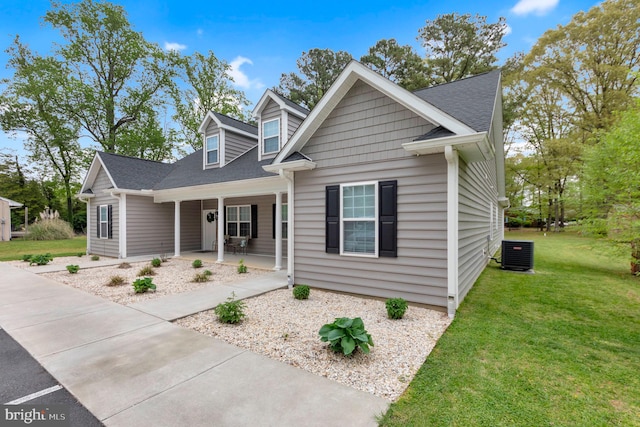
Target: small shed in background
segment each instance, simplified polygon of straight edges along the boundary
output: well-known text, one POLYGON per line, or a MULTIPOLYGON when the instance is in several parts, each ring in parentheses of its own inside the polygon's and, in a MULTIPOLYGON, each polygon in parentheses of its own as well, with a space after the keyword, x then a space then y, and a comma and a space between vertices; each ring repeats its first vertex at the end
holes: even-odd
POLYGON ((6 198, 0 197, 0 241, 7 241, 11 240, 11 209, 21 208, 23 206, 22 204, 6 198))

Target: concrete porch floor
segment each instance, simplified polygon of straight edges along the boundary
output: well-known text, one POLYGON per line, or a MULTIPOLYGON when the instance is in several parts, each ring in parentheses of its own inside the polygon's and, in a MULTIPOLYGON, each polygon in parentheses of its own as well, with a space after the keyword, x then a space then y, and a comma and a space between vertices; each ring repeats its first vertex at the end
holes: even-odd
MULTIPOLYGON (((237 266, 242 258, 245 265, 249 268, 255 268, 267 270, 273 270, 275 263, 275 256, 252 254, 242 254, 238 253, 234 254, 231 252, 225 252, 223 264, 237 266)), ((217 262, 217 252, 207 251, 190 251, 188 252, 182 252, 179 258, 191 260, 199 259, 205 262, 217 262)), ((282 263, 282 270, 287 271, 287 258, 283 256, 282 263)))

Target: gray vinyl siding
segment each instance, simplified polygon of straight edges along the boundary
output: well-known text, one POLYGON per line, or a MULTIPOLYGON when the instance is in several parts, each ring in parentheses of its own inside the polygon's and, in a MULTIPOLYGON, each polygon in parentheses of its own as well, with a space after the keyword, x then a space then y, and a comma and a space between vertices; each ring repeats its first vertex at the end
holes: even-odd
POLYGON ((303 120, 296 116, 287 113, 288 115, 287 119, 288 123, 287 137, 287 141, 290 139, 293 134, 298 128, 302 122, 302 121, 303 120))
POLYGON ((181 211, 180 216, 181 222, 180 237, 181 251, 201 250, 202 230, 202 213, 200 209, 201 205, 200 200, 196 201, 185 201, 181 203, 181 211))
POLYGON ((356 163, 373 162, 410 156, 400 145, 411 141, 433 129, 433 125, 375 89, 359 81, 353 86, 302 150, 310 158, 327 166, 345 166, 356 163))
POLYGON ((363 83, 356 83, 309 141, 302 151, 318 164, 315 170, 295 173, 295 282, 320 288, 381 297, 401 297, 410 301, 444 307, 447 299, 447 164, 443 155, 411 156, 400 146, 431 130, 433 125, 363 83), (325 186, 365 181, 394 180, 398 180, 398 221, 397 258, 369 258, 325 253, 325 186))
POLYGON ((91 229, 89 232, 91 254, 119 258, 119 200, 107 193, 102 191, 113 187, 105 171, 101 168, 97 175, 93 185, 92 190, 96 196, 91 201, 91 207, 89 210, 91 229), (112 205, 112 239, 102 239, 97 237, 98 220, 96 210, 98 205, 112 205))
POLYGON ((441 155, 412 157, 384 162, 300 172, 296 174, 295 213, 295 282, 326 289, 383 297, 402 297, 410 301, 445 307, 447 290, 446 173, 446 162, 441 155), (325 186, 364 181, 392 180, 398 180, 398 258, 368 258, 325 253, 325 186))
POLYGON ((251 138, 241 135, 233 133, 232 131, 226 130, 225 133, 225 164, 231 162, 231 161, 255 146, 256 146, 257 142, 257 138, 251 138))
POLYGON ((158 254, 172 255, 174 251, 174 217, 175 207, 173 203, 165 203, 159 204, 154 202, 152 197, 133 196, 128 195, 127 200, 127 256, 158 254))
MULTIPOLYGON (((491 236, 491 208, 495 213, 497 204, 497 189, 495 165, 493 161, 466 163, 460 158, 459 171, 459 219, 458 278, 459 302, 463 299, 486 266, 490 256, 498 249, 502 236, 502 208, 497 208, 499 228, 491 236)), ((494 228, 497 221, 494 216, 494 228)))
MULTIPOLYGON (((248 250, 249 253, 260 254, 274 256, 275 252, 275 240, 273 237, 273 204, 275 204, 275 195, 266 195, 264 196, 245 198, 229 198, 224 200, 225 206, 257 205, 258 221, 258 237, 250 239, 248 250)), ((283 257, 287 257, 287 245, 286 240, 283 240, 283 257)), ((286 196, 283 194, 283 203, 286 203, 286 196)))

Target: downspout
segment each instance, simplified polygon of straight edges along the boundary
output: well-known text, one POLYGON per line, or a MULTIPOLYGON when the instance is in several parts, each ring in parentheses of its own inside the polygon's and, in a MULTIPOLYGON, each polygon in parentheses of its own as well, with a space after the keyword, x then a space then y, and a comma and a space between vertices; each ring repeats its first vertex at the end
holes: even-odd
POLYGON ((458 195, 459 163, 458 152, 450 146, 446 146, 444 153, 447 163, 447 281, 448 285, 447 300, 447 311, 450 318, 454 318, 459 301, 458 278, 458 266, 459 262, 458 255, 458 195))
POLYGON ((289 290, 293 288, 294 280, 294 176, 293 172, 287 171, 280 169, 279 172, 280 177, 281 177, 287 181, 287 204, 288 208, 287 235, 287 282, 289 290))

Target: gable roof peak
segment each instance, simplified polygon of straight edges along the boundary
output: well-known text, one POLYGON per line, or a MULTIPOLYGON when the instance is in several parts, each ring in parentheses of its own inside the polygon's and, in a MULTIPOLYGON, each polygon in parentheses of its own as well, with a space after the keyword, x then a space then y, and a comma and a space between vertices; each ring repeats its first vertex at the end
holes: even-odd
POLYGON ((263 109, 264 109, 270 100, 272 100, 278 104, 281 108, 303 119, 311 112, 309 110, 271 89, 267 89, 262 96, 251 113, 254 118, 258 118, 263 109))

